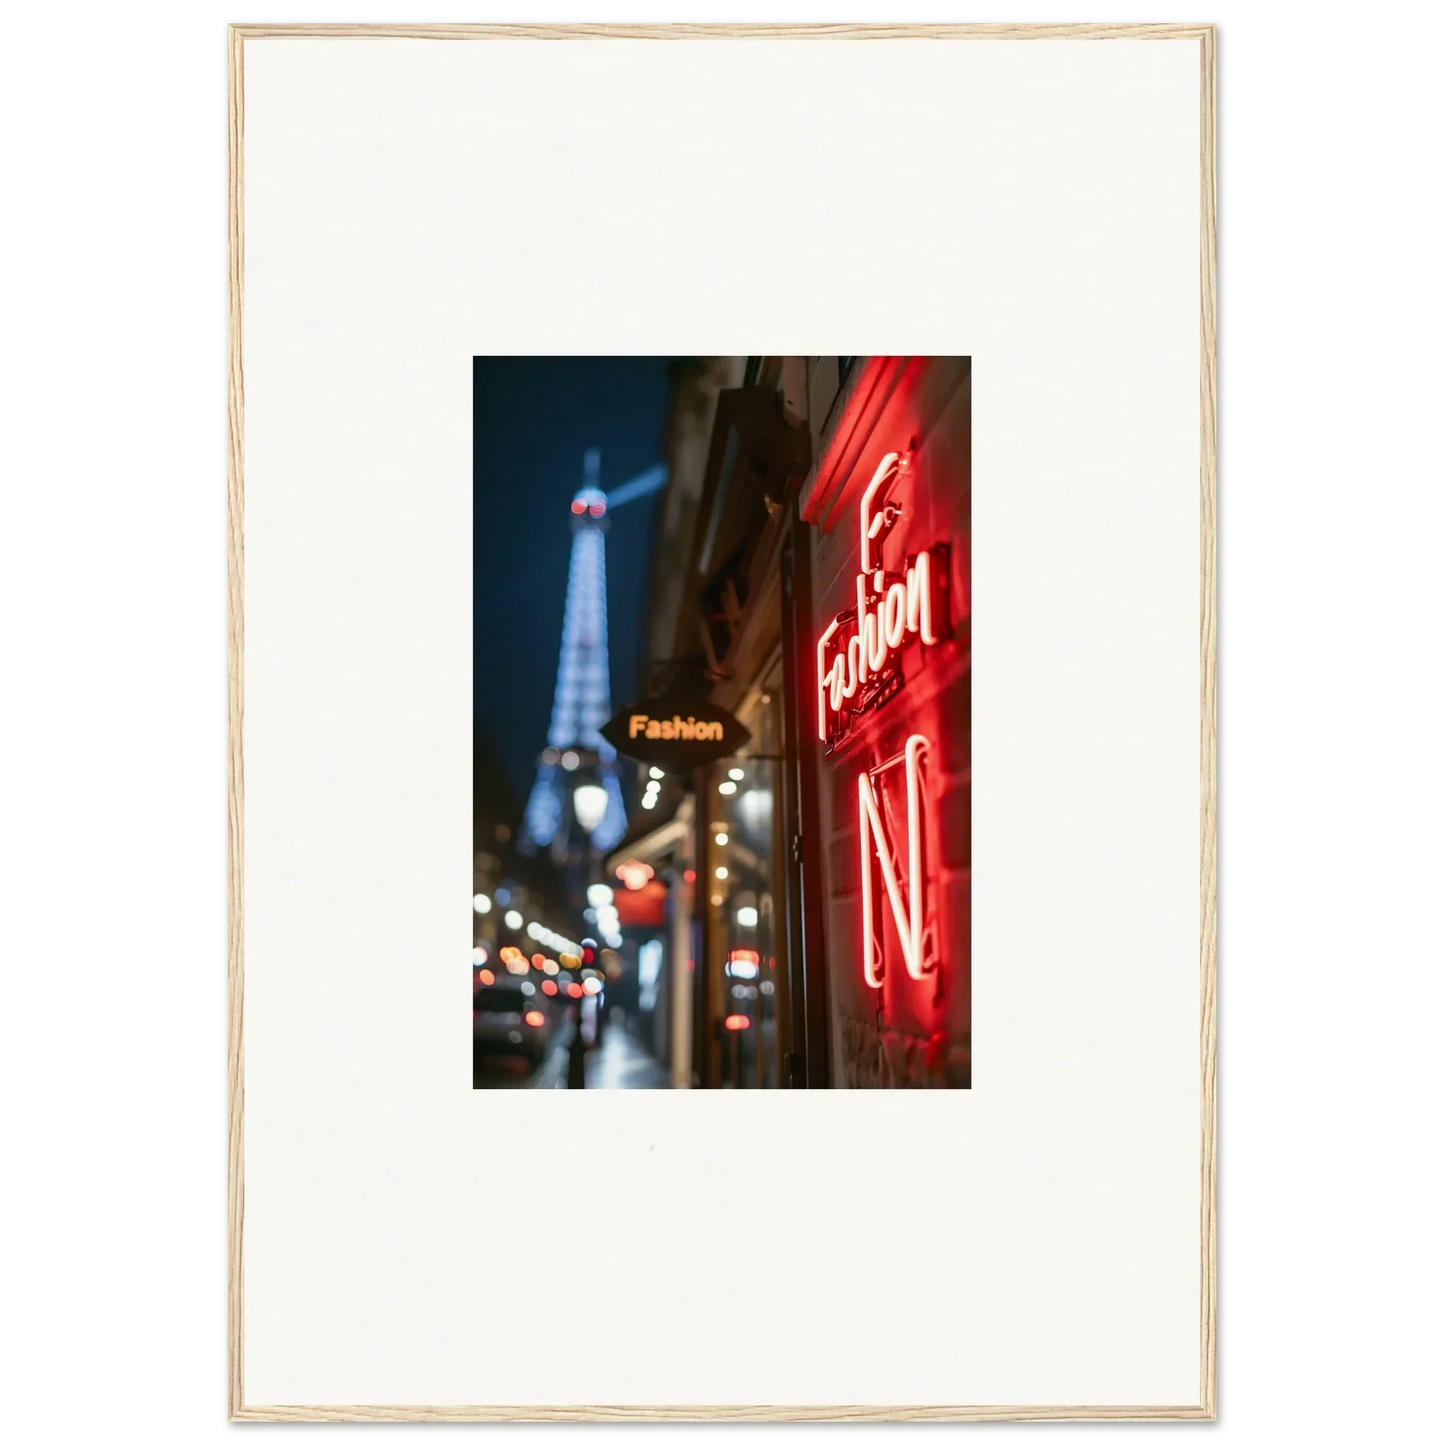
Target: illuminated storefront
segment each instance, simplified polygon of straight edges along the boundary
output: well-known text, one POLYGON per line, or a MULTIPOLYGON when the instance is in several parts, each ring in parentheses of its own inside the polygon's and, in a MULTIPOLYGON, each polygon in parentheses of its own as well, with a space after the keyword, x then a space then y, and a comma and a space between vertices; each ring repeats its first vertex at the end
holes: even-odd
MULTIPOLYGON (((673 437, 674 492, 662 515, 649 646, 669 697, 681 686, 737 720, 748 738, 733 754, 681 773, 658 768, 612 867, 653 866, 668 886, 668 906, 648 966, 659 977, 657 1035, 666 1038, 675 1083, 703 1087, 967 1087, 971 1081, 970 364, 965 358, 753 358, 713 394, 705 449, 695 428, 700 405, 679 409, 695 432, 673 437)), ((702 730, 685 705, 635 707, 637 735, 686 739, 702 730)))
POLYGON ((817 631, 820 850, 834 1030, 834 1082, 849 1086, 966 1086, 971 1080, 971 854, 970 366, 959 359, 867 358, 844 398, 798 508, 813 530, 814 625, 817 631))

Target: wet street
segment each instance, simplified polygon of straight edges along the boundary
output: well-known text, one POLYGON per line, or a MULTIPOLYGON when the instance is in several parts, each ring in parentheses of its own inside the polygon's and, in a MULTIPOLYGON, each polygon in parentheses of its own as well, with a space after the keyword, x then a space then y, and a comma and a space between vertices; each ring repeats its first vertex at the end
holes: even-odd
MULTIPOLYGON (((624 1020, 614 1019, 604 1027, 600 1044, 587 1052, 585 1059, 586 1088, 646 1089, 670 1087, 667 1070, 628 1032, 624 1020)), ((516 1088, 565 1089, 568 1085, 568 1066, 575 1025, 570 1018, 562 1024, 541 1064, 532 1071, 523 1059, 500 1055, 474 1054, 474 1088, 516 1088)))

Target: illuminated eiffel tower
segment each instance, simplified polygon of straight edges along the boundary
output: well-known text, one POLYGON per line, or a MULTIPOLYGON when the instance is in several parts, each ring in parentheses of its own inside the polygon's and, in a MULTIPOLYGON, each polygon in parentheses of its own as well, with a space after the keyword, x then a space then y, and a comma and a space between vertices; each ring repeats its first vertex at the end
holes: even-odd
POLYGON ((604 853, 621 840, 627 825, 614 750, 598 731, 611 716, 607 631, 605 540, 609 510, 659 490, 667 480, 666 466, 655 467, 607 495, 599 489, 600 453, 593 448, 584 456, 584 485, 570 503, 572 540, 557 679, 547 742, 526 807, 520 844, 525 853, 549 847, 558 863, 567 861, 573 842, 587 838, 586 807, 597 795, 581 791, 600 786, 606 794, 605 812, 589 826, 592 847, 604 853))

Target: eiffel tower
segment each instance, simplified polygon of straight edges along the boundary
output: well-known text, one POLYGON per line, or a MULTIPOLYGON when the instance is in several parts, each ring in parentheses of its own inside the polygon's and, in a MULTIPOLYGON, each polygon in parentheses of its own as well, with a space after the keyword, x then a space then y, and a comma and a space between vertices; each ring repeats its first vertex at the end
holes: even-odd
POLYGON ((520 847, 529 854, 548 847, 558 863, 568 862, 574 843, 584 841, 588 834, 578 816, 573 794, 584 785, 600 785, 606 792, 606 811, 590 832, 591 845, 604 853, 623 838, 627 824, 614 750, 599 733, 611 715, 607 630, 605 539, 608 513, 618 506, 656 492, 667 482, 667 466, 658 465, 608 494, 600 490, 600 452, 593 448, 584 455, 584 484, 570 503, 572 540, 558 669, 547 742, 525 810, 520 847))

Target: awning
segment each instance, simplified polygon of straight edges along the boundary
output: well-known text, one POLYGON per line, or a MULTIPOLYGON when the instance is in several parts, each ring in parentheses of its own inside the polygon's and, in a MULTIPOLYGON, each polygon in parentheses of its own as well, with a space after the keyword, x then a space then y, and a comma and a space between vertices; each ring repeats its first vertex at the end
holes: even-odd
POLYGON ((684 796, 671 818, 654 826, 650 831, 626 839, 605 857, 604 866, 607 873, 612 875, 619 864, 629 861, 647 863, 655 867, 666 862, 677 852, 687 852, 691 850, 695 808, 694 799, 690 794, 684 796))

